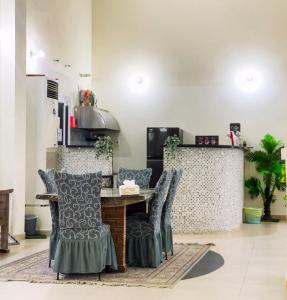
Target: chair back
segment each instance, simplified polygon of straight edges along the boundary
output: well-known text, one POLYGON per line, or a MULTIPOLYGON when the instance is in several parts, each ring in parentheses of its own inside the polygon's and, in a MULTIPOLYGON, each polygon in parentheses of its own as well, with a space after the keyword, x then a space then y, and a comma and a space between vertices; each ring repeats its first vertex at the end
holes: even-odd
POLYGON ((135 180, 135 184, 140 185, 138 186, 142 189, 147 189, 149 188, 151 173, 152 175, 152 169, 150 168, 139 170, 128 169, 124 168, 120 168, 118 174, 118 186, 119 186, 123 184, 124 180, 135 180))
POLYGON ((60 229, 86 229, 98 227, 102 225, 101 208, 101 199, 100 197, 102 181, 102 176, 101 172, 92 174, 74 175, 66 173, 55 172, 55 180, 58 192, 58 198, 60 221, 60 229))
POLYGON ((183 171, 181 170, 173 170, 172 173, 172 177, 168 191, 168 194, 165 202, 163 206, 162 215, 162 225, 170 225, 171 223, 171 218, 172 208, 174 201, 178 185, 182 176, 183 171))
POLYGON ((162 209, 171 179, 172 174, 168 171, 163 171, 163 172, 156 186, 153 198, 151 202, 151 206, 149 212, 149 220, 150 224, 152 224, 156 232, 160 231, 162 209))
POLYGON ((46 188, 47 193, 56 193, 57 191, 57 189, 55 181, 55 170, 53 169, 51 169, 47 171, 46 172, 40 169, 39 168, 38 173, 42 180, 46 188))
MULTIPOLYGON (((46 188, 46 192, 49 193, 57 193, 57 189, 55 181, 55 170, 53 169, 51 169, 47 171, 46 172, 40 169, 39 168, 38 173, 42 180, 46 188)), ((50 211, 51 215, 52 223, 53 226, 58 227, 59 221, 59 214, 58 203, 54 201, 49 201, 50 211)))

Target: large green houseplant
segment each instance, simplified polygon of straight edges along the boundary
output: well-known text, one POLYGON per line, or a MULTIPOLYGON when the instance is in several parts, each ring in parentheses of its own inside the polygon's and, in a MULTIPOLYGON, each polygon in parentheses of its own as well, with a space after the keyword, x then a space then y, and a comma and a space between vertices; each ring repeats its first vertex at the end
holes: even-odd
POLYGON ((247 153, 246 158, 248 161, 254 163, 257 172, 260 177, 252 177, 245 181, 245 185, 249 192, 251 198, 256 198, 260 196, 262 198, 264 206, 264 214, 261 220, 269 221, 273 221, 271 214, 271 204, 276 201, 275 190, 284 191, 286 188, 285 165, 284 161, 281 160, 281 149, 283 146, 282 142, 278 140, 271 135, 270 134, 266 134, 261 141, 261 150, 251 151, 247 153))

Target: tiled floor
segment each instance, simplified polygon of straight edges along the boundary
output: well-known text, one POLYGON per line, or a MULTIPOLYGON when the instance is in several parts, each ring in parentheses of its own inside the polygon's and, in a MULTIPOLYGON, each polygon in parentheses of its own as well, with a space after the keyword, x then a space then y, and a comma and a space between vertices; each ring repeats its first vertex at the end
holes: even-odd
MULTIPOLYGON (((209 235, 193 235, 187 234, 175 236, 175 242, 198 242, 203 243, 212 242, 216 244, 213 250, 221 254, 225 260, 225 265, 217 271, 201 277, 181 281, 172 289, 114 287, 35 284, 20 282, 0 283, 0 299, 25 299, 34 300, 51 299, 55 300, 92 299, 112 300, 145 299, 162 299, 169 300, 173 299, 220 300, 279 300, 287 299, 285 288, 285 277, 287 273, 287 223, 271 224, 266 223, 259 225, 243 225, 240 230, 230 233, 221 233, 209 235)), ((47 248, 47 241, 25 241, 19 246, 13 246, 9 255, 0 257, 0 265, 41 250, 47 248)))

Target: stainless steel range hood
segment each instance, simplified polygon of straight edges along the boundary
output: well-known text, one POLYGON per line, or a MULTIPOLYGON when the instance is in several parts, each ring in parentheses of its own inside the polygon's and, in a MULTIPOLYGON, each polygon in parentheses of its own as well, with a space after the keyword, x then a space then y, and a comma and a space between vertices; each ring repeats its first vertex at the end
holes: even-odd
POLYGON ((83 129, 98 130, 112 130, 119 131, 120 129, 119 125, 116 119, 106 110, 101 109, 93 107, 84 107, 80 106, 75 108, 75 116, 76 120, 77 128, 83 129))

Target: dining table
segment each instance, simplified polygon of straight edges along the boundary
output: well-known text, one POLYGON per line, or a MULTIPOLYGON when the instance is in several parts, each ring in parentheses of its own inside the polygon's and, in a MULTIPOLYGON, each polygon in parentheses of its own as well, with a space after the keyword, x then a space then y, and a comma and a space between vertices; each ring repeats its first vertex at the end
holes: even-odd
MULTIPOLYGON (((101 188, 101 201, 102 219, 103 223, 110 225, 111 232, 115 246, 119 272, 126 272, 127 268, 126 259, 126 231, 127 215, 127 211, 134 211, 138 212, 140 211, 145 212, 149 202, 151 200, 154 193, 154 189, 141 189, 138 195, 120 195, 118 188, 101 188)), ((37 194, 35 199, 41 200, 58 201, 58 194, 53 194, 45 193, 43 194, 37 194)))

